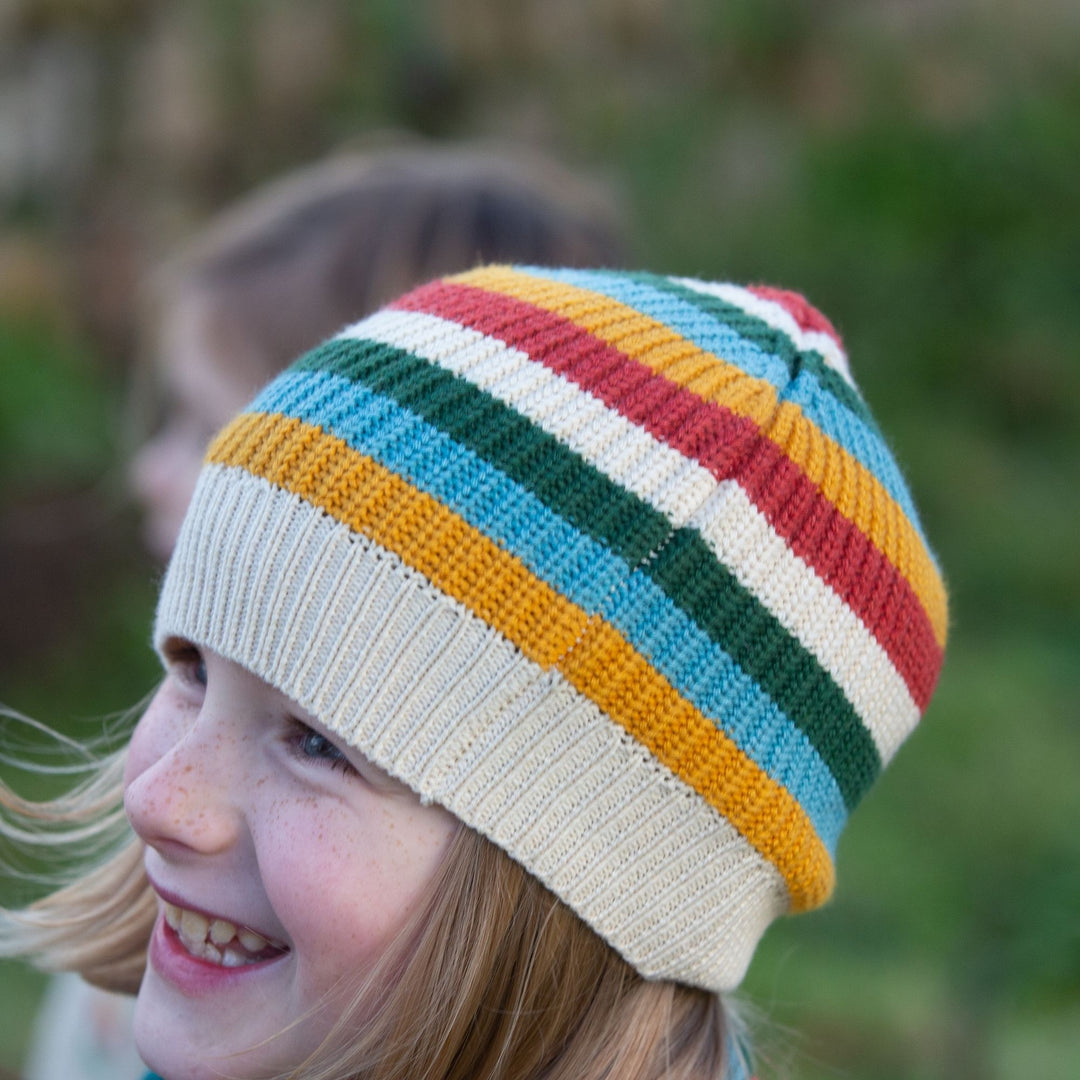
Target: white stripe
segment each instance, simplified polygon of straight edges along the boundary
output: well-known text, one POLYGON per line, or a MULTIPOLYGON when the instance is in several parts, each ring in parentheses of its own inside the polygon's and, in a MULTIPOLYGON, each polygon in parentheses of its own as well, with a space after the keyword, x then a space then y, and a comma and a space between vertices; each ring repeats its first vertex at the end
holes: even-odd
POLYGON ((546 672, 462 604, 445 595, 391 553, 299 498, 239 468, 204 467, 161 593, 154 641, 176 635, 202 644, 239 663, 292 698, 370 759, 496 842, 547 885, 642 973, 722 991, 739 983, 764 927, 789 906, 783 876, 724 817, 554 670, 546 672))
POLYGON ((342 337, 357 337, 404 349, 465 378, 525 416, 679 526, 693 524, 722 563, 818 661, 844 693, 871 734, 883 762, 889 760, 921 715, 904 681, 877 640, 847 604, 792 550, 733 479, 719 483, 710 472, 522 351, 446 319, 425 313, 384 310, 343 332, 342 337))
POLYGON ((857 391, 845 352, 832 336, 824 332, 805 330, 785 308, 777 302, 760 296, 740 286, 730 284, 706 282, 690 278, 672 278, 671 280, 699 293, 715 296, 755 316, 774 328, 786 334, 797 349, 818 352, 828 366, 839 373, 857 391))
POLYGON ((736 481, 725 480, 690 522, 707 540, 711 549, 738 579, 817 660, 841 688, 872 735, 884 765, 919 721, 920 710, 884 649, 845 602, 786 544, 736 481))
POLYGON ((342 337, 355 336, 404 349, 462 377, 525 416, 625 488, 634 492, 681 528, 716 486, 716 481, 706 469, 631 422, 568 379, 556 373, 518 349, 449 320, 425 313, 384 310, 342 333, 342 337))

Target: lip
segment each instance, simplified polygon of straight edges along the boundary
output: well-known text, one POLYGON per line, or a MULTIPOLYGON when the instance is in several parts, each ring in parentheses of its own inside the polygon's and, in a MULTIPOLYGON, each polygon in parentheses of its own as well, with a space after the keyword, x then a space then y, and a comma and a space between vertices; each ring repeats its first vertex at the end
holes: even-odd
POLYGON ((183 946, 175 932, 165 923, 163 914, 158 915, 149 944, 148 960, 151 967, 161 978, 170 983, 187 996, 198 996, 224 989, 241 981, 258 977, 290 956, 289 952, 239 967, 228 968, 191 955, 183 946))
MULTIPOLYGON (((241 980, 259 978, 292 954, 286 946, 281 954, 238 967, 226 967, 192 955, 182 944, 177 933, 165 922, 163 909, 158 914, 149 943, 148 960, 150 967, 162 978, 188 996, 199 996, 227 988, 241 980)), ((223 917, 192 906, 177 895, 159 888, 151 879, 153 889, 163 901, 214 918, 223 917)))

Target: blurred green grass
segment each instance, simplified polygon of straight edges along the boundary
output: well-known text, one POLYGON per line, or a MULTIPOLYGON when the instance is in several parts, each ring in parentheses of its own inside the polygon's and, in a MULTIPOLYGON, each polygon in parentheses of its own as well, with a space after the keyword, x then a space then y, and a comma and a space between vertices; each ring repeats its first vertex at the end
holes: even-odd
MULTIPOLYGON (((328 134, 346 134, 358 123, 416 122, 441 135, 483 132, 490 98, 508 107, 533 92, 551 113, 568 156, 603 167, 621 188, 634 220, 637 262, 654 269, 734 280, 758 280, 800 289, 829 314, 844 335, 856 376, 907 472, 950 586, 953 630, 939 692, 922 726, 855 816, 841 843, 837 898, 821 912, 785 922, 766 935, 743 995, 769 1016, 760 1039, 777 1072, 806 1080, 1024 1080, 1080 1077, 1080 784, 1080 692, 1080 306, 1075 302, 1080 273, 1080 75, 1068 58, 1067 37, 953 25, 941 41, 894 43, 836 19, 819 26, 800 5, 770 2, 688 6, 697 14, 653 41, 634 34, 632 20, 584 66, 571 41, 562 67, 506 52, 467 65, 422 22, 376 4, 358 24, 369 60, 336 83, 325 107, 328 134), (395 91, 407 59, 418 55, 448 91, 443 103, 395 91), (949 100, 932 89, 958 72, 974 73, 949 100)), ((92 346, 69 330, 11 319, 0 325, 0 482, 6 507, 33 491, 105 486, 119 526, 134 528, 119 506, 120 387, 92 346)), ((81 591, 58 635, 0 667, 0 700, 70 730, 98 730, 94 719, 137 701, 153 683, 156 666, 146 642, 155 576, 131 545, 81 591)), ((8 965, 0 975, 0 1066, 17 1067, 40 978, 8 965)), ((248 146, 245 168, 266 171, 289 162, 248 146)), ((228 41, 238 48, 251 6, 229 14, 228 41)))
POLYGON ((115 455, 113 390, 101 376, 87 346, 79 337, 36 316, 0 319, 0 377, 5 391, 0 397, 0 479, 5 495, 5 504, 59 484, 67 486, 96 481, 106 470, 115 455))

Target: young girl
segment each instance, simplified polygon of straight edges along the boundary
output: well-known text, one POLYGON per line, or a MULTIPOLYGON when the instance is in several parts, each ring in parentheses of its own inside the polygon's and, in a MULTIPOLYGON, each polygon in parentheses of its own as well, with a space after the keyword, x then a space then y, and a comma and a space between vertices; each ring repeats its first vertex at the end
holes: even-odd
POLYGON ((130 740, 78 807, 25 808, 82 826, 122 797, 134 833, 112 857, 57 893, 4 920, 5 951, 76 969, 100 984, 137 993, 136 1037, 147 1064, 167 1080, 214 1077, 715 1080, 740 1068, 721 997, 739 985, 760 935, 777 915, 823 904, 833 887, 833 850, 846 818, 926 708, 940 667, 946 620, 945 593, 902 478, 855 386, 833 327, 797 295, 644 274, 490 267, 433 282, 348 329, 279 376, 213 442, 162 588, 154 635, 166 677, 130 740))

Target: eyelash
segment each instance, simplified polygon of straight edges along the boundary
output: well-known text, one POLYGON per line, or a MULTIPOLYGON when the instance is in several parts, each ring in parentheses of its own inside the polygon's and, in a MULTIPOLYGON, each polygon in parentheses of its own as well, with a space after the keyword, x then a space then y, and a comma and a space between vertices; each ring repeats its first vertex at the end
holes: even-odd
POLYGON ((352 774, 357 775, 357 770, 340 749, 328 738, 301 721, 293 719, 294 730, 290 736, 289 743, 292 752, 303 761, 311 761, 322 767, 328 768, 332 771, 339 769, 346 775, 352 774), (333 752, 337 756, 326 756, 316 753, 310 753, 305 747, 312 740, 318 740, 324 748, 333 752))
MULTIPOLYGON (((345 775, 359 775, 358 770, 332 741, 299 719, 291 718, 292 728, 288 741, 291 752, 302 761, 315 763, 332 771, 339 769, 345 775), (323 749, 331 751, 334 756, 310 752, 304 747, 309 745, 310 740, 319 740, 323 749)), ((199 649, 189 642, 171 641, 165 651, 168 662, 182 680, 205 689, 207 685, 207 674, 205 661, 199 649)))

